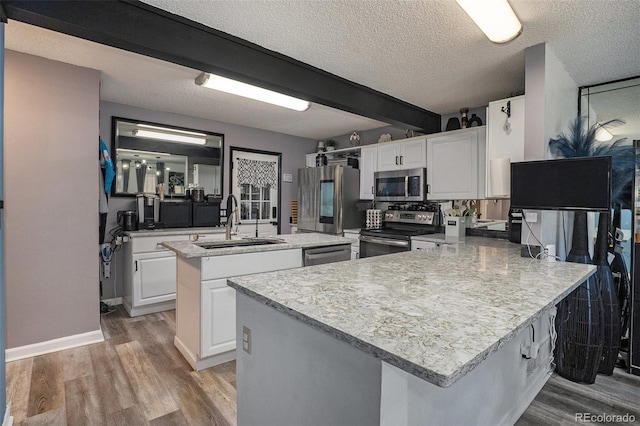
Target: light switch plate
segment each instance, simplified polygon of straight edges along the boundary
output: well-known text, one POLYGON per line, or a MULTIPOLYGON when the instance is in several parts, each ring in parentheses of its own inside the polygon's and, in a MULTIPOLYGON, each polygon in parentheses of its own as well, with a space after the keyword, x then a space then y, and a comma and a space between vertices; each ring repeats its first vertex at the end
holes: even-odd
POLYGON ((538 212, 533 211, 531 212, 526 212, 525 214, 525 218, 526 222, 531 223, 536 223, 538 220, 538 212))
POLYGON ((284 173, 283 176, 283 181, 286 182, 293 182, 293 175, 290 173, 284 173))

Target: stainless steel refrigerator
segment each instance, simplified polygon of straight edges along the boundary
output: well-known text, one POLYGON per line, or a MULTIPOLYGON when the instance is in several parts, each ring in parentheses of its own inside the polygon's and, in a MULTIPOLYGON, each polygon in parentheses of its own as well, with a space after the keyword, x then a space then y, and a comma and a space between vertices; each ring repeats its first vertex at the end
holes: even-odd
POLYGON ((344 165, 330 165, 328 166, 298 169, 299 192, 298 199, 298 229, 302 231, 312 231, 331 234, 342 234, 344 229, 357 228, 362 227, 362 215, 355 206, 359 198, 359 181, 360 177, 359 170, 344 165))

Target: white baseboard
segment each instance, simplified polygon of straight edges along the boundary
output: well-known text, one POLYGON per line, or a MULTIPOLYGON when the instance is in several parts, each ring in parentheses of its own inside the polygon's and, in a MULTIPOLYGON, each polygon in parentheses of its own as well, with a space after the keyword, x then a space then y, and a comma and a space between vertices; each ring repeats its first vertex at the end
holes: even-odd
POLYGON ((7 405, 2 424, 2 426, 12 426, 13 424, 13 416, 10 415, 10 407, 11 406, 7 405))
POLYGON ((122 302, 122 297, 115 297, 117 298, 106 299, 100 300, 110 306, 113 306, 120 305, 124 302, 122 302))
POLYGON ((45 354, 71 348, 90 344, 99 343, 104 341, 104 337, 101 329, 93 331, 55 339, 14 348, 6 349, 5 354, 6 362, 14 361, 21 359, 45 354))

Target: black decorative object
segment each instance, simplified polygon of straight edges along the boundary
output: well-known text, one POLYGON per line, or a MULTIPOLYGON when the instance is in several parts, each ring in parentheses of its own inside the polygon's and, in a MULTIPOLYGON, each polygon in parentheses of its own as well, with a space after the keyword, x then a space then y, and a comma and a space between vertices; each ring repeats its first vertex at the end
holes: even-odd
POLYGON ((460 120, 456 117, 451 117, 447 122, 446 127, 446 131, 456 130, 461 128, 460 120))
POLYGON ((604 329, 602 358, 597 372, 608 375, 612 375, 618 358, 621 340, 621 312, 617 293, 614 287, 614 282, 612 272, 608 260, 608 239, 610 222, 608 213, 600 213, 599 218, 597 239, 595 245, 593 262, 597 267, 597 273, 603 308, 604 329))
POLYGON ((482 126, 483 124, 481 119, 474 113, 472 113, 472 115, 470 119, 469 120, 467 127, 482 126))
MULTIPOLYGON (((596 275, 591 275, 573 292, 557 305, 556 324, 557 337, 554 355, 556 363, 556 370, 560 376, 575 382, 594 383, 600 363, 603 346, 603 310, 598 281, 596 275)), ((566 260, 570 262, 590 264, 591 260, 589 255, 588 246, 586 212, 575 212, 572 246, 566 260)))
POLYGON ((461 118, 461 126, 463 129, 468 127, 468 121, 467 114, 469 111, 469 109, 467 108, 463 108, 460 110, 461 118))

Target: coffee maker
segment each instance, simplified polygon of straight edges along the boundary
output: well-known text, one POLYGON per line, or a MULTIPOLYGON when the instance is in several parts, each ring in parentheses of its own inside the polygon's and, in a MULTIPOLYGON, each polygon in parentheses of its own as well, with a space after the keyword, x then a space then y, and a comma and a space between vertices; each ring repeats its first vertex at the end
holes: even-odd
POLYGON ((160 210, 160 201, 158 196, 154 194, 137 194, 136 200, 138 223, 138 229, 152 229, 161 228, 162 224, 159 222, 160 210))

